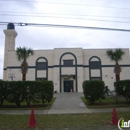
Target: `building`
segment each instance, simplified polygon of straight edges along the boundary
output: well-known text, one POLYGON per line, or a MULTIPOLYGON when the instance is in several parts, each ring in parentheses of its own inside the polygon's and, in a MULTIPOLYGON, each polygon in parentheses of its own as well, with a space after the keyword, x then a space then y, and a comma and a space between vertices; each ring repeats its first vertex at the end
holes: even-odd
MULTIPOLYGON (((104 84, 109 87, 109 89, 113 90, 114 89, 113 82, 115 82, 115 80, 114 67, 115 63, 110 61, 106 54, 107 49, 93 49, 71 48, 53 48, 55 49, 45 50, 34 50, 34 55, 28 58, 27 61, 29 66, 27 76, 26 74, 26 79, 29 80, 37 80, 39 79, 52 80, 54 84, 54 90, 60 92, 67 92, 73 90, 71 91, 78 92, 82 92, 82 84, 84 80, 102 80, 106 83, 104 84)), ((9 23, 6 30, 4 30, 5 36, 5 44, 4 61, 4 65, 3 80, 11 81, 12 80, 20 80, 22 79, 22 75, 20 69, 21 62, 18 61, 16 57, 15 46, 15 39, 17 35, 17 33, 13 24, 9 23)), ((120 74, 121 79, 130 79, 130 68, 129 49, 122 49, 125 53, 123 59, 120 63, 122 69, 121 76, 120 74)))

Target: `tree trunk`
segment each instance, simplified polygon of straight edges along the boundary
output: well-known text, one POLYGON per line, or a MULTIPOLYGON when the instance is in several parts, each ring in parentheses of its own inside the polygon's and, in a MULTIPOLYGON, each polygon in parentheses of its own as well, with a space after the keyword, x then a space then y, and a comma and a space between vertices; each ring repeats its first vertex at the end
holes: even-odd
POLYGON ((22 77, 22 81, 26 81, 26 74, 23 73, 22 77))
POLYGON ((2 101, 1 99, 0 106, 3 106, 4 98, 2 101))
POLYGON ((16 104, 17 106, 21 106, 21 103, 20 102, 16 102, 16 104))
POLYGON ((120 74, 116 74, 115 77, 116 75, 116 81, 120 81, 120 74))
POLYGON ((28 65, 26 61, 27 60, 24 60, 21 65, 22 78, 23 81, 26 81, 26 74, 28 69, 28 65))
POLYGON ((115 75, 116 77, 116 81, 119 81, 120 79, 121 68, 120 67, 117 61, 114 68, 115 75))
POLYGON ((30 102, 31 102, 28 98, 24 99, 26 100, 27 106, 30 106, 30 102))
MULTIPOLYGON (((116 82, 119 81, 120 81, 120 74, 116 74, 115 77, 116 75, 116 82)), ((118 103, 118 97, 119 95, 116 91, 116 103, 118 103)))

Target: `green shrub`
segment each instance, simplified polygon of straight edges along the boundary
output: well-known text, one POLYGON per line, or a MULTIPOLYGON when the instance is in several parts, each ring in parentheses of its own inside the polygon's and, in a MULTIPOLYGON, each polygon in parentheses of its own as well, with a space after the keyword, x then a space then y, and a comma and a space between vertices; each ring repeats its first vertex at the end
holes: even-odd
POLYGON ((104 86, 105 86, 103 81, 93 80, 91 81, 84 81, 83 84, 83 92, 86 99, 91 103, 95 103, 95 101, 101 99, 99 98, 104 98, 104 86))
POLYGON ((130 102, 130 80, 121 80, 114 83, 116 93, 119 95, 121 95, 126 98, 127 101, 130 102))
POLYGON ((0 106, 2 106, 5 99, 6 99, 7 95, 7 87, 2 80, 1 82, 0 80, 0 106))
POLYGON ((51 80, 50 82, 44 81, 43 83, 42 81, 42 86, 45 86, 43 87, 42 88, 41 93, 42 99, 42 103, 44 104, 47 100, 47 102, 51 102, 51 101, 53 97, 53 93, 54 89, 53 87, 53 83, 51 80))
POLYGON ((16 103, 17 106, 20 106, 22 104, 20 103, 24 101, 24 97, 25 89, 23 85, 23 82, 19 81, 6 81, 5 84, 7 87, 7 94, 8 96, 6 98, 7 101, 11 103, 16 103))
POLYGON ((11 103, 16 103, 17 106, 20 106, 21 104, 21 102, 26 101, 27 105, 29 106, 31 102, 37 102, 42 99, 42 103, 44 104, 47 100, 47 102, 51 102, 51 101, 53 97, 53 91, 54 87, 53 86, 53 82, 51 81, 2 81, 4 82, 0 82, 0 105, 2 105, 4 101, 5 100, 6 100, 11 103))

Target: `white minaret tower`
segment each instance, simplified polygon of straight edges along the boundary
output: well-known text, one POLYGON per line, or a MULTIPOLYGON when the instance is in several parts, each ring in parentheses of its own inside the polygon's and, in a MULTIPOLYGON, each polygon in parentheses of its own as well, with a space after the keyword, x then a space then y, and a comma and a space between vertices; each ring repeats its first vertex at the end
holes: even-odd
POLYGON ((8 29, 4 30, 5 38, 5 42, 4 57, 4 64, 3 68, 4 66, 3 75, 3 80, 7 80, 7 74, 8 60, 8 51, 11 50, 15 50, 15 37, 17 36, 17 32, 15 31, 15 27, 13 23, 9 23, 7 26, 7 28, 8 29))

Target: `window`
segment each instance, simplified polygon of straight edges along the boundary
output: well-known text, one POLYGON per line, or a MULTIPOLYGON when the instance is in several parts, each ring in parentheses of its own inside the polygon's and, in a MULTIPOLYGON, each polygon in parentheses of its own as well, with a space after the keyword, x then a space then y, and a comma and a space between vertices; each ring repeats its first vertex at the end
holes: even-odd
POLYGON ((98 61, 91 61, 90 64, 90 68, 93 69, 100 69, 100 62, 98 61))
POLYGON ((101 77, 91 77, 91 80, 101 80, 101 77))
POLYGON ((47 80, 47 78, 37 78, 38 81, 47 80))
POLYGON ((46 62, 37 62, 37 70, 46 70, 47 67, 46 62))
POLYGON ((73 60, 63 60, 63 63, 65 67, 69 67, 73 66, 73 60))

